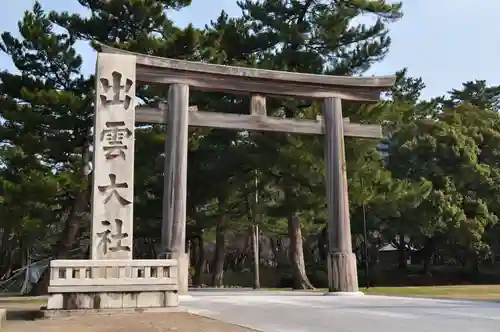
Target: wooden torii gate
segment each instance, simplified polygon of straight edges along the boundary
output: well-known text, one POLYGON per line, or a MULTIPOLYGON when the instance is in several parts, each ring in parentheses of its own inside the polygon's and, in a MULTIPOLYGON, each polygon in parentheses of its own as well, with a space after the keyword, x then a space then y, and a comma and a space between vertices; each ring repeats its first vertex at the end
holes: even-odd
MULTIPOLYGON (((161 236, 162 249, 179 260, 179 290, 186 293, 189 264, 185 246, 186 228, 187 141, 189 125, 203 127, 324 135, 326 140, 326 186, 328 213, 328 235, 329 243, 328 266, 329 292, 358 292, 356 258, 352 250, 344 145, 344 136, 367 138, 383 138, 380 125, 355 124, 342 117, 342 100, 361 102, 374 102, 379 100, 381 92, 390 89, 395 81, 395 76, 379 77, 350 77, 307 74, 218 65, 163 58, 130 52, 101 45, 101 57, 113 57, 107 61, 120 62, 120 66, 135 63, 135 69, 128 71, 136 76, 122 85, 122 89, 136 81, 151 84, 169 84, 169 90, 167 104, 157 108, 141 106, 135 107, 135 112, 129 120, 138 123, 158 123, 167 125, 163 213, 161 236), (189 107, 189 88, 206 91, 231 92, 237 94, 247 94, 252 96, 250 114, 232 114, 198 111, 196 107, 189 107), (297 97, 303 99, 323 99, 322 116, 314 120, 267 117, 265 95, 297 97)), ((128 180, 133 182, 133 176, 128 175, 128 180)))

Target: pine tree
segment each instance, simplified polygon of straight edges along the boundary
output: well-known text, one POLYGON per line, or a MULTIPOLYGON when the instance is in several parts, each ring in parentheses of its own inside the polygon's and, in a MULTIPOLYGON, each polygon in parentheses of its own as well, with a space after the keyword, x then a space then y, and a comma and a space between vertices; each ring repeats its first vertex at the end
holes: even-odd
MULTIPOLYGON (((38 1, 31 11, 27 11, 19 26, 21 38, 16 38, 8 32, 2 34, 1 50, 11 57, 19 73, 2 72, 0 76, 1 84, 1 115, 5 120, 0 129, 2 141, 19 149, 26 161, 26 172, 34 167, 41 167, 45 173, 52 172, 57 181, 59 191, 54 198, 60 206, 52 219, 65 225, 53 254, 57 258, 64 258, 75 243, 76 236, 88 225, 89 199, 89 151, 93 109, 93 77, 84 77, 81 73, 82 60, 74 48, 74 43, 81 39, 95 40, 147 53, 158 52, 162 55, 177 56, 182 53, 192 56, 193 52, 191 45, 195 44, 197 33, 192 27, 182 31, 174 27, 172 22, 166 18, 165 10, 186 6, 190 1, 79 1, 93 14, 87 18, 67 13, 45 13, 38 1), (64 27, 63 32, 55 32, 55 26, 64 27)), ((166 93, 143 89, 140 96, 147 102, 151 100, 150 96, 156 96, 166 93)), ((43 290, 47 280, 46 275, 38 290, 43 290)))
POLYGON ((20 148, 10 145, 1 145, 0 150, 0 207, 0 216, 2 232, 0 246, 0 279, 4 280, 9 278, 14 270, 20 268, 29 261, 29 257, 42 258, 49 253, 50 245, 57 241, 61 226, 54 221, 55 211, 61 209, 60 200, 54 199, 59 194, 59 179, 52 174, 48 168, 40 164, 34 165, 29 163, 29 158, 20 148))
POLYGON ((431 255, 439 248, 449 250, 451 255, 476 269, 479 261, 491 253, 485 237, 487 230, 497 223, 497 196, 498 170, 496 164, 496 147, 498 143, 499 118, 497 114, 490 110, 484 110, 467 103, 440 110, 436 119, 420 119, 401 127, 392 137, 387 165, 395 177, 417 181, 422 178, 432 183, 432 190, 429 196, 424 199, 419 209, 407 211, 402 217, 406 219, 406 233, 412 236, 415 246, 421 247, 426 269, 429 267, 431 255))
POLYGON ((80 229, 82 220, 87 220, 88 204, 88 185, 89 139, 92 109, 92 81, 80 74, 82 59, 74 50, 75 37, 69 34, 55 32, 53 25, 39 3, 35 3, 32 11, 27 11, 19 25, 21 40, 6 32, 1 35, 0 49, 10 56, 19 73, 11 73, 4 71, 0 73, 0 115, 5 121, 0 126, 0 135, 4 146, 8 146, 17 153, 2 156, 10 160, 14 158, 22 158, 23 164, 17 163, 16 171, 27 176, 37 174, 43 178, 52 176, 50 186, 57 185, 57 193, 48 197, 58 206, 49 218, 62 233, 53 254, 57 259, 67 256, 80 229))
MULTIPOLYGON (((210 55, 216 62, 228 64, 240 63, 261 68, 323 74, 354 75, 363 73, 374 63, 381 60, 387 53, 390 41, 386 24, 401 18, 401 4, 389 4, 384 1, 295 1, 273 0, 258 1, 246 0, 238 3, 244 15, 240 18, 230 18, 224 13, 212 24, 208 31, 210 44, 215 45, 210 55), (357 24, 353 22, 368 12, 377 18, 373 25, 357 24)), ((294 288, 313 288, 306 275, 302 242, 302 229, 305 225, 308 210, 316 211, 320 215, 325 205, 318 203, 324 200, 322 190, 324 183, 321 174, 322 148, 317 138, 296 137, 269 134, 252 136, 253 143, 259 146, 263 157, 257 163, 272 185, 284 193, 284 199, 272 210, 287 221, 290 239, 295 239, 290 249, 294 288)), ((314 117, 319 109, 307 101, 287 100, 272 100, 268 103, 269 115, 292 117, 314 117)), ((356 151, 356 143, 348 142, 354 146, 347 151, 356 151)))
POLYGON ((473 81, 469 81, 462 84, 462 89, 454 89, 449 92, 449 98, 444 98, 443 102, 445 106, 450 107, 457 106, 464 103, 468 103, 475 106, 483 110, 489 110, 497 112, 500 110, 500 86, 488 86, 485 80, 477 80, 473 81))

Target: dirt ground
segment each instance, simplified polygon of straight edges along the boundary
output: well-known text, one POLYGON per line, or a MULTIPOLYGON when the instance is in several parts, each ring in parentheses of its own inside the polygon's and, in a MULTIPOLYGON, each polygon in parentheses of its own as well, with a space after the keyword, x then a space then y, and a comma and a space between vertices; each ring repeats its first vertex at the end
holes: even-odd
POLYGON ((8 310, 6 322, 1 332, 125 332, 230 332, 257 332, 254 330, 245 328, 196 315, 182 312, 152 313, 128 313, 108 315, 88 315, 39 319, 41 315, 39 309, 41 301, 4 301, 0 300, 0 306, 8 310))
POLYGON ((114 315, 110 316, 96 315, 78 316, 27 321, 19 320, 8 320, 6 325, 2 332, 105 332, 186 332, 248 332, 255 331, 192 314, 179 312, 180 313, 143 313, 114 315))

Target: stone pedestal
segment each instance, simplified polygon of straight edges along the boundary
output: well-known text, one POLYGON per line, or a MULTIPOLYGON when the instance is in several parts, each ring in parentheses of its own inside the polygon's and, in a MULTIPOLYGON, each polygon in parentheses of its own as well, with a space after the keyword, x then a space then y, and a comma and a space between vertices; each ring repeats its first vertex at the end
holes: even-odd
POLYGON ((5 323, 4 323, 6 319, 7 310, 5 309, 0 308, 0 329, 1 331, 2 327, 5 323))
POLYGON ((47 310, 75 310, 82 309, 86 310, 95 309, 127 309, 150 308, 161 308, 176 307, 179 305, 178 294, 173 292, 150 292, 145 291, 141 292, 107 292, 85 293, 66 293, 52 294, 48 301, 47 310))
POLYGON ((183 295, 188 293, 189 279, 189 275, 190 259, 189 254, 185 253, 181 253, 183 254, 175 254, 175 259, 177 259, 178 263, 178 269, 177 267, 178 277, 177 279, 178 283, 178 290, 179 294, 183 294, 183 295))
POLYGON ((160 258, 167 259, 172 259, 177 261, 177 272, 178 292, 183 295, 187 294, 189 285, 189 278, 190 258, 188 253, 168 252, 167 253, 163 253, 159 255, 160 258))
POLYGON ((173 259, 165 260, 55 260, 50 262, 50 274, 48 310, 109 309, 160 308, 175 307, 179 305, 178 292, 178 261, 173 259))

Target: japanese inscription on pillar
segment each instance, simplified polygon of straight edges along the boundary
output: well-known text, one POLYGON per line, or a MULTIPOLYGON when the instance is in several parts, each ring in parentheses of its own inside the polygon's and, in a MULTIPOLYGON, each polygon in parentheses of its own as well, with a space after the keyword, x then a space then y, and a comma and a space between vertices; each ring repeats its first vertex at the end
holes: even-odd
POLYGON ((94 142, 92 212, 92 259, 132 259, 133 235, 133 207, 134 165, 135 88, 136 62, 135 56, 108 54, 99 53, 97 61, 95 113, 94 118, 94 142))

